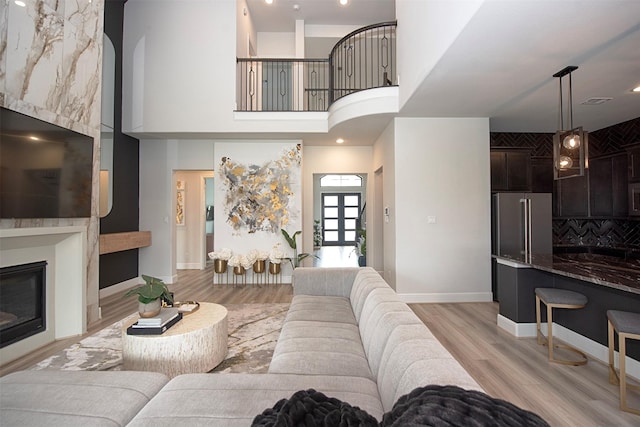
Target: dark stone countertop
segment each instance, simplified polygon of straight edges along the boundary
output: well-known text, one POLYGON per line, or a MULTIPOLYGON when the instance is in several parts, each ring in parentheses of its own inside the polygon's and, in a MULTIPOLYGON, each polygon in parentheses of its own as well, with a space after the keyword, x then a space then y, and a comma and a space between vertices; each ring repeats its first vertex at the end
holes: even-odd
POLYGON ((504 260, 560 275, 633 293, 640 294, 640 259, 623 259, 611 256, 588 253, 565 253, 550 255, 534 255, 527 259, 522 255, 492 255, 498 260, 504 260))

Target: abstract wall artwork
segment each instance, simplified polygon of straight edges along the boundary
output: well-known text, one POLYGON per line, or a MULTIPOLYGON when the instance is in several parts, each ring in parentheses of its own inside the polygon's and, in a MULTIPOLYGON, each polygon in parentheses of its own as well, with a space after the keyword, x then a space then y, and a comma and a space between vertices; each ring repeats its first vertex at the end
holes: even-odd
POLYGON ((301 152, 301 144, 295 144, 284 149, 278 158, 266 161, 261 164, 244 164, 229 157, 222 157, 219 169, 219 174, 225 193, 223 203, 227 223, 232 227, 235 232, 244 231, 251 233, 262 231, 272 233, 279 233, 281 228, 285 228, 289 224, 295 190, 300 184, 301 152))
POLYGON ((176 224, 181 226, 185 226, 185 182, 181 180, 177 180, 176 183, 176 224))

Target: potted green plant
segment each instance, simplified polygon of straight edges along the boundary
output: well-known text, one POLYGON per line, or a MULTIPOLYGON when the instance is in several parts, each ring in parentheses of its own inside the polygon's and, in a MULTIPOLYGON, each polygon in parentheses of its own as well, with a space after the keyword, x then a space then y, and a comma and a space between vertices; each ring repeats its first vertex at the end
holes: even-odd
POLYGON ((357 229, 357 239, 356 245, 354 249, 355 252, 358 257, 358 265, 361 267, 366 266, 366 230, 362 229, 357 229))
POLYGON ((142 275, 145 284, 127 291, 122 297, 126 297, 134 295, 138 295, 139 309, 139 313, 141 317, 153 317, 159 314, 162 307, 162 301, 163 299, 172 305, 173 301, 173 297, 166 285, 161 279, 150 276, 142 275))
POLYGON ((288 258, 291 264, 294 269, 300 266, 301 262, 306 258, 310 256, 317 258, 316 256, 308 253, 298 253, 297 248, 297 244, 296 239, 299 234, 301 234, 301 230, 296 231, 293 235, 289 235, 287 231, 281 228, 281 231, 287 242, 294 252, 294 256, 292 258, 288 258))
POLYGON ((314 220, 314 231, 313 235, 314 245, 315 248, 319 248, 322 244, 322 228, 320 224, 320 220, 314 220))

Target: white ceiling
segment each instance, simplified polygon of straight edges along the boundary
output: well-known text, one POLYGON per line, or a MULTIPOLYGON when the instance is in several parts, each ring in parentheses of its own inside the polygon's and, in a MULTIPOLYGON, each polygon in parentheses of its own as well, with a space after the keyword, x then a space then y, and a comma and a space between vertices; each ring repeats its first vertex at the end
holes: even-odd
MULTIPOLYGON (((566 66, 575 65, 580 68, 573 73, 574 124, 591 131, 640 117, 640 93, 631 93, 631 89, 640 85, 640 0, 487 0, 400 111, 400 116, 449 117, 490 117, 491 130, 503 132, 555 132, 558 122, 558 79, 551 76, 566 66), (614 99, 601 105, 580 105, 591 97, 609 97, 614 99)), ((395 0, 351 0, 347 7, 340 6, 337 0, 273 0, 273 5, 266 5, 263 0, 247 0, 257 31, 293 31, 295 19, 303 19, 306 25, 350 24, 363 26, 395 19, 395 0), (294 11, 293 4, 299 4, 299 11, 294 11)), ((349 133, 364 135, 357 143, 367 143, 363 140, 382 130, 391 117, 387 116, 349 122, 349 133)), ((333 139, 333 135, 315 136, 324 140, 333 139)), ((562 84, 569 85, 566 77, 562 84)))
POLYGON ((257 32, 294 32, 296 20, 304 20, 305 25, 353 25, 364 26, 387 21, 395 19, 395 0, 350 0, 348 6, 341 6, 338 0, 274 0, 270 6, 263 0, 246 0, 257 32), (297 4, 298 10, 293 9, 297 4))

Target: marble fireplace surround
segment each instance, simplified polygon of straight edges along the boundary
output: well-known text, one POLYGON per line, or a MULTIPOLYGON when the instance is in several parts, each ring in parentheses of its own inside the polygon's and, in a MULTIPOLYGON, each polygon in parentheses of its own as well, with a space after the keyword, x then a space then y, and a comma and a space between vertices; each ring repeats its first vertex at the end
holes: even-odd
POLYGON ((51 227, 0 229, 0 267, 5 267, 39 261, 47 261, 46 278, 46 327, 44 331, 0 349, 0 365, 19 358, 40 347, 56 340, 85 333, 87 324, 86 271, 86 262, 87 228, 82 226, 63 226, 61 227, 51 227))

